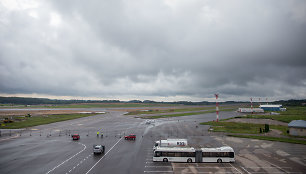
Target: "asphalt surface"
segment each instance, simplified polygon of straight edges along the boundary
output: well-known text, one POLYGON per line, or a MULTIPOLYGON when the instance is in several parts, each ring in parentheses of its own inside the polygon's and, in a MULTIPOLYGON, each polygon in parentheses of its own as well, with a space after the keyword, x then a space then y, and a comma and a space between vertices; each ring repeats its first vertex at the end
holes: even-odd
MULTIPOLYGON (((146 120, 123 115, 125 112, 115 111, 107 111, 107 113, 89 117, 34 127, 28 130, 0 138, 0 173, 19 174, 19 173, 44 174, 68 174, 72 173, 83 174, 92 174, 101 173, 120 174, 125 173, 129 174, 156 173, 244 173, 248 174, 259 173, 306 173, 306 146, 303 145, 257 140, 227 137, 222 134, 210 133, 207 130, 210 126, 203 125, 199 125, 200 122, 210 121, 215 119, 215 113, 190 116, 157 119, 153 124, 145 124, 146 120), (234 148, 236 155, 236 163, 191 163, 174 163, 152 162, 152 148, 154 141, 166 138, 187 138, 190 145, 197 147, 214 147, 228 145, 234 148), (106 146, 105 153, 101 155, 93 155, 93 144, 101 144, 106 146), (136 140, 126 140, 122 137, 129 134, 136 134, 136 140), (70 138, 73 133, 80 133, 80 140, 74 141, 70 138), (95 136, 98 130, 104 134, 103 138, 95 136)), ((236 112, 220 112, 220 118, 226 118, 236 116, 236 112)), ((104 111, 106 109, 89 109, 87 110, 104 111)))

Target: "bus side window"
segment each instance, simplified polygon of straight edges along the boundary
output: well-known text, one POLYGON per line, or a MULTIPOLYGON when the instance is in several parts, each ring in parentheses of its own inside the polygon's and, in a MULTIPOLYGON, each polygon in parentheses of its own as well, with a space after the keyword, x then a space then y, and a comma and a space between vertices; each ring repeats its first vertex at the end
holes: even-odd
POLYGON ((210 157, 210 153, 208 152, 203 152, 202 155, 204 157, 210 157))
POLYGON ((160 157, 161 156, 161 152, 157 152, 159 151, 155 152, 155 156, 153 157, 160 157))
POLYGON ((229 157, 229 152, 223 152, 223 157, 229 157))
POLYGON ((182 154, 182 152, 176 152, 175 155, 175 157, 183 157, 182 154))
POLYGON ((168 157, 167 152, 161 152, 161 156, 167 157, 167 155, 168 157))
POLYGON ((195 152, 187 152, 187 157, 195 157, 195 152))
POLYGON ((168 152, 168 157, 174 157, 175 156, 175 152, 168 152))
POLYGON ((230 158, 234 158, 234 152, 229 152, 229 156, 230 158))

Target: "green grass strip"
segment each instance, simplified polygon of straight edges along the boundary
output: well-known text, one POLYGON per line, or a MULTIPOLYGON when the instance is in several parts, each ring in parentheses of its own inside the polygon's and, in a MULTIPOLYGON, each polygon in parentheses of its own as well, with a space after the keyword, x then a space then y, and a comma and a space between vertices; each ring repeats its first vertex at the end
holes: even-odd
POLYGON ((280 121, 288 123, 292 121, 293 120, 306 120, 306 107, 287 107, 287 111, 280 112, 276 112, 280 114, 281 115, 260 115, 254 114, 252 115, 248 115, 244 117, 240 117, 243 118, 247 118, 264 119, 271 119, 280 121))
MULTIPOLYGON (((213 127, 213 131, 215 132, 219 132, 238 133, 257 134, 261 133, 260 132, 260 127, 262 130, 266 127, 265 126, 264 124, 244 123, 230 122, 224 122, 222 121, 216 122, 211 121, 209 122, 200 123, 200 124, 205 125, 210 125, 213 127)), ((269 125, 270 127, 270 129, 276 129, 281 131, 282 133, 282 135, 288 135, 287 131, 288 129, 288 127, 287 126, 275 125, 269 125)))
POLYGON ((1 129, 18 129, 23 128, 36 126, 46 124, 63 121, 80 118, 85 117, 93 116, 98 114, 58 114, 60 115, 56 115, 38 116, 34 116, 27 118, 22 119, 22 121, 16 121, 12 123, 8 123, 2 124, 0 126, 1 129))
POLYGON ((291 143, 298 144, 302 144, 306 145, 306 141, 305 140, 297 139, 286 138, 274 137, 262 136, 246 135, 227 135, 233 137, 246 138, 257 139, 262 140, 275 141, 282 142, 291 143))

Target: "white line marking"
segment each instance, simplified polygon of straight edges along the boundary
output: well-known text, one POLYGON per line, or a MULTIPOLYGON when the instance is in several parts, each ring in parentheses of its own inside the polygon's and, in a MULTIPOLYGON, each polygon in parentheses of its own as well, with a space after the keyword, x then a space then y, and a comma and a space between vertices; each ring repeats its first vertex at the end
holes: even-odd
POLYGON ((230 163, 229 164, 234 168, 236 169, 234 170, 236 170, 241 174, 243 173, 239 170, 230 163))
MULTIPOLYGON (((267 174, 272 173, 280 173, 284 174, 284 172, 252 172, 253 173, 269 173, 267 174)), ((288 174, 293 173, 297 173, 295 174, 301 173, 302 174, 302 172, 285 172, 286 173, 290 173, 288 174)))
POLYGON ((105 155, 92 166, 86 173, 87 174, 101 161, 114 147, 121 141, 123 137, 119 139, 110 149, 105 155))
POLYGON ((173 173, 173 171, 144 171, 144 173, 163 173, 168 172, 171 173, 169 172, 173 173))
MULTIPOLYGON (((230 169, 235 167, 217 167, 219 166, 211 167, 200 167, 192 166, 196 169, 198 168, 201 169, 211 169, 209 168, 214 169, 230 169)), ((177 168, 188 168, 186 167, 174 167, 177 168)))
POLYGON ((249 174, 252 174, 244 168, 245 167, 240 166, 241 168, 249 174))
POLYGON ((83 150, 80 151, 71 157, 61 163, 52 169, 47 172, 46 174, 48 174, 53 171, 57 168, 59 167, 74 157, 82 152, 86 149, 86 145, 85 145, 81 143, 77 143, 83 145, 84 146, 83 150))
POLYGON ((0 143, 2 141, 10 140, 8 139, 14 139, 19 137, 19 134, 15 136, 2 139, 0 139, 0 143))
POLYGON ((267 162, 271 165, 274 166, 280 170, 285 172, 286 173, 291 173, 289 172, 274 164, 268 161, 265 162, 267 162))
MULTIPOLYGON (((252 168, 250 169, 255 168, 264 168, 262 169, 267 168, 277 168, 275 167, 245 167, 248 168, 252 168)), ((279 168, 284 168, 293 169, 291 167, 281 167, 279 168)))
MULTIPOLYGON (((144 173, 164 173, 168 172, 171 173, 175 173, 172 171, 144 171, 144 173)), ((233 172, 215 172, 213 173, 227 174, 233 174, 233 172)), ((199 173, 206 173, 210 174, 213 172, 196 172, 199 173)), ((183 172, 186 173, 190 173, 195 174, 192 172, 183 172)))
POLYGON ((167 167, 170 168, 168 167, 172 168, 172 166, 145 166, 145 168, 150 167, 167 167))

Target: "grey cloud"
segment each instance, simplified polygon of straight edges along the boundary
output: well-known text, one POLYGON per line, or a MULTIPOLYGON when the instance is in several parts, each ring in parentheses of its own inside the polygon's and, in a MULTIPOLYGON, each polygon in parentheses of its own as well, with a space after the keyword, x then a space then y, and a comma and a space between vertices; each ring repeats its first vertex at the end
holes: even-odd
POLYGON ((186 2, 182 1, 158 1, 154 0, 136 1, 54 1, 40 2, 39 8, 10 10, 5 5, 0 4, 4 12, 0 12, 0 50, 0 65, 1 75, 0 93, 37 93, 53 95, 87 96, 94 97, 123 96, 169 97, 182 96, 200 98, 206 98, 217 92, 221 93, 226 98, 234 100, 242 97, 257 96, 270 96, 278 98, 305 98, 306 82, 306 52, 304 48, 306 44, 306 17, 304 12, 306 4, 300 1, 199 1, 186 2), (38 18, 29 15, 34 10, 38 18), (49 24, 53 13, 54 25, 49 24))

